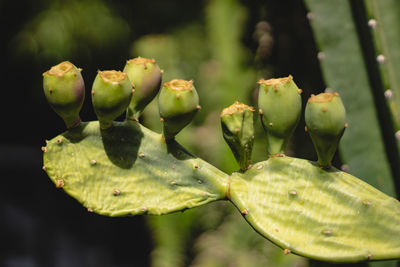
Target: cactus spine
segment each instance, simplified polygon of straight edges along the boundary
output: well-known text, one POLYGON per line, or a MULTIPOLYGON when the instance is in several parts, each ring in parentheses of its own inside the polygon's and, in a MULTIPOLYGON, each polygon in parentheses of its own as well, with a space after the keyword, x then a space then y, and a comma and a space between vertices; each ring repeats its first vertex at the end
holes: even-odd
POLYGON ((81 75, 81 69, 76 68, 72 63, 65 61, 59 64, 54 66, 49 70, 43 73, 43 86, 45 95, 50 105, 54 110, 64 121, 68 129, 78 126, 81 121, 79 115, 85 96, 85 88, 83 79, 81 75))
POLYGON ((176 134, 188 124, 190 123, 194 116, 200 108, 199 103, 199 98, 196 90, 193 84, 193 81, 188 81, 180 79, 175 79, 168 82, 166 82, 161 90, 158 101, 160 117, 163 122, 163 135, 166 140, 173 139, 176 134))
POLYGON ((305 119, 307 128, 317 153, 318 157, 318 164, 324 168, 330 168, 332 159, 338 146, 339 141, 342 136, 347 125, 346 121, 346 112, 338 93, 322 93, 317 95, 312 95, 309 99, 305 111, 305 119))
POLYGON ((161 86, 162 72, 159 67, 156 63, 154 59, 150 59, 138 57, 133 59, 128 60, 125 66, 123 71, 126 73, 134 88, 134 93, 126 114, 128 119, 137 120, 145 107, 157 94, 161 86))
POLYGON ((230 147, 242 171, 246 170, 250 166, 251 162, 251 154, 254 141, 254 113, 255 109, 237 101, 235 103, 228 107, 224 109, 221 113, 221 124, 223 133, 223 137, 230 147))
POLYGON ((266 134, 268 146, 268 155, 273 156, 284 155, 286 146, 298 123, 301 113, 301 91, 295 84, 291 75, 287 76, 289 77, 266 80, 262 79, 257 82, 260 84, 258 103, 262 124, 266 134))
POLYGON ((127 74, 119 71, 112 70, 110 71, 98 71, 98 73, 93 84, 92 91, 92 101, 95 112, 99 120, 101 129, 106 129, 111 127, 114 119, 115 119, 125 111, 129 104, 133 93, 132 86, 127 76, 127 74))

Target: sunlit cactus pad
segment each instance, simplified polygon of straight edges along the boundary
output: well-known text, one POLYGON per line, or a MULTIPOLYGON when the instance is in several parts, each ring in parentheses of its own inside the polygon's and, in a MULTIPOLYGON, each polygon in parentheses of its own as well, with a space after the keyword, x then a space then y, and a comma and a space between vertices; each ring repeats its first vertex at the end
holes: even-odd
POLYGON ((346 173, 333 168, 327 171, 320 168, 314 163, 301 159, 287 157, 271 158, 256 164, 244 174, 236 173, 231 176, 230 189, 229 193, 231 200, 238 208, 256 231, 287 251, 312 258, 340 262, 351 262, 367 260, 376 260, 399 257, 400 249, 400 224, 400 205, 399 201, 386 195, 362 181, 346 173))
POLYGON ((285 156, 286 145, 299 121, 301 109, 301 93, 291 77, 260 81, 259 114, 266 133, 268 148, 268 160, 252 164, 251 155, 254 138, 254 108, 238 102, 221 112, 221 123, 224 138, 233 151, 240 168, 237 172, 229 175, 190 153, 175 141, 175 137, 193 118, 200 109, 198 95, 192 81, 177 79, 165 83, 160 90, 160 70, 154 60, 128 61, 130 74, 109 70, 105 78, 100 71, 92 90, 92 103, 100 121, 82 122, 78 115, 83 97, 54 97, 55 89, 59 95, 75 96, 83 87, 70 82, 70 77, 76 77, 83 84, 82 77, 75 73, 77 68, 68 62, 61 63, 70 66, 70 71, 59 73, 45 72, 45 94, 54 110, 64 119, 68 130, 50 140, 42 149, 44 153, 44 169, 58 188, 62 188, 90 211, 107 216, 119 216, 143 214, 161 215, 196 207, 217 200, 230 200, 255 230, 282 248, 285 254, 292 253, 315 259, 336 262, 351 262, 400 258, 400 203, 357 178, 331 167, 331 161, 339 141, 347 125, 344 107, 338 93, 326 93, 310 97, 306 109, 306 123, 318 154, 318 161, 314 162, 285 156), (141 125, 138 119, 145 106, 160 91, 158 102, 163 129, 162 135, 155 133, 141 125), (127 119, 123 122, 112 121, 127 109, 127 119), (50 87, 48 80, 53 82, 50 87))
POLYGON ((56 186, 61 187, 69 194, 75 198, 91 211, 104 215, 111 216, 133 215, 146 213, 158 215, 191 208, 211 202, 225 197, 225 191, 228 176, 206 162, 191 155, 175 142, 167 144, 160 135, 153 132, 133 121, 127 121, 123 123, 115 123, 113 129, 101 130, 98 122, 83 123, 79 126, 54 138, 48 142, 44 155, 44 165, 47 172, 56 186))

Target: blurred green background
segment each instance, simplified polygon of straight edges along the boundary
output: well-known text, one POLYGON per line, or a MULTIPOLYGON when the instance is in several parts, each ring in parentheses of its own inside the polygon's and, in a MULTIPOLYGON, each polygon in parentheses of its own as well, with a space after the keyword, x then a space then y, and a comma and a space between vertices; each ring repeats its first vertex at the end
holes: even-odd
MULTIPOLYGON (((63 122, 47 104, 42 91, 42 73, 61 61, 68 60, 82 68, 87 92, 89 92, 97 70, 122 69, 127 59, 138 56, 154 58, 164 71, 163 82, 174 78, 193 79, 200 97, 201 110, 193 122, 178 135, 177 139, 192 152, 228 173, 238 170, 238 166, 222 137, 219 119, 220 110, 238 100, 254 106, 258 79, 293 75, 298 86, 303 89, 303 103, 311 93, 321 93, 325 88, 317 58, 317 51, 309 23, 306 17, 307 11, 303 2, 294 0, 269 1, 207 0, 195 1, 173 0, 124 1, 96 0, 56 0, 16 1, 4 0, 0 2, 2 33, 2 112, 0 158, 2 173, 0 188, 0 266, 204 266, 208 267, 275 266, 310 266, 306 259, 293 255, 284 255, 281 250, 254 232, 230 203, 217 202, 196 209, 161 217, 143 216, 120 218, 108 218, 89 213, 74 200, 56 188, 41 170, 42 156, 40 149, 44 141, 65 130, 63 122)), ((304 132, 304 121, 301 121, 289 147, 288 154, 312 160, 316 159, 310 139, 304 132)), ((146 109, 141 119, 144 125, 158 132, 162 130, 154 100, 146 109)), ((265 160, 266 148, 260 123, 256 121, 257 136, 253 152, 254 161, 265 160)), ((89 96, 80 115, 84 121, 96 120, 89 96)), ((340 159, 336 157, 334 166, 340 166, 340 159)))

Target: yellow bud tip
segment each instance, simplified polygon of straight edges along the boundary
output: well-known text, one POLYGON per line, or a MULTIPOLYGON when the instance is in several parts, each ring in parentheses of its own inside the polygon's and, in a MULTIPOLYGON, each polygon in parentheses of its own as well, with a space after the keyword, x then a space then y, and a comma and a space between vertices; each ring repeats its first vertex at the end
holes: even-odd
POLYGON ((331 102, 334 97, 340 95, 337 93, 321 93, 317 95, 313 95, 313 93, 310 98, 308 100, 309 103, 314 103, 312 102, 318 103, 322 103, 331 102))
POLYGON ((193 90, 194 86, 193 85, 193 80, 188 81, 181 79, 174 79, 170 81, 165 83, 164 82, 164 86, 176 91, 189 91, 193 90))
POLYGON ((127 74, 123 72, 119 71, 111 70, 108 70, 104 71, 98 71, 99 74, 101 78, 104 82, 112 83, 116 82, 115 83, 121 84, 119 83, 125 79, 126 79, 127 74))
POLYGON ((293 78, 290 74, 288 77, 278 78, 274 78, 266 80, 264 79, 260 79, 257 84, 270 85, 274 86, 282 84, 289 82, 293 80, 293 78))
POLYGON ((243 103, 236 101, 235 102, 235 103, 228 107, 222 110, 220 116, 223 117, 227 115, 232 115, 236 113, 242 113, 247 110, 253 112, 255 111, 254 107, 249 106, 243 103))
POLYGON ((52 67, 47 71, 42 74, 45 75, 49 75, 62 77, 63 75, 72 69, 73 69, 74 65, 68 61, 64 61, 59 64, 52 67))

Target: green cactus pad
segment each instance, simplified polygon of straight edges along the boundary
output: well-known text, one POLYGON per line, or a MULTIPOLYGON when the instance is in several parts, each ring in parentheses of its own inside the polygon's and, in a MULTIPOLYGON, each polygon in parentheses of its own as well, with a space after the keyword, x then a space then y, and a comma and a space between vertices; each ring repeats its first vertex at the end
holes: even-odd
POLYGON ((232 175, 228 196, 255 230, 282 248, 285 253, 293 253, 315 259, 336 262, 351 262, 400 258, 400 205, 399 201, 386 195, 364 182, 348 174, 333 168, 324 171, 314 163, 306 160, 288 157, 271 158, 256 164, 244 174, 237 173, 232 175))
POLYGON ((50 140, 44 149, 44 168, 53 182, 91 211, 104 215, 113 216, 133 215, 146 213, 156 215, 165 214, 202 205, 209 202, 225 198, 226 191, 227 175, 200 159, 193 156, 175 142, 166 144, 160 135, 153 132, 133 121, 129 120, 123 123, 114 121, 114 127, 107 130, 100 130, 98 122, 85 123, 50 140))
POLYGON ((194 116, 200 108, 199 103, 199 98, 196 90, 193 85, 193 81, 188 81, 180 79, 176 79, 166 82, 161 90, 158 101, 160 117, 163 122, 163 135, 167 140, 171 139, 188 124, 191 122, 194 116))
POLYGON ((131 83, 126 73, 118 71, 112 70, 110 71, 99 71, 94 81, 92 88, 92 101, 95 112, 99 120, 102 129, 106 129, 112 126, 114 120, 126 110, 132 98, 133 91, 131 83))
POLYGON ((49 70, 43 73, 43 86, 45 95, 50 105, 59 116, 63 118, 67 128, 72 128, 78 125, 81 121, 79 115, 85 96, 85 88, 83 79, 81 75, 81 70, 76 67, 71 63, 67 61, 66 61, 54 66, 49 70))
POLYGON ((284 154, 287 143, 299 121, 301 113, 301 91, 294 82, 292 76, 289 75, 288 77, 275 79, 266 80, 262 79, 258 82, 260 86, 258 102, 259 110, 263 127, 266 132, 268 147, 268 154, 273 156, 276 155, 284 154))
POLYGON ((305 119, 308 131, 318 155, 318 165, 325 167, 330 167, 332 159, 338 146, 339 141, 342 136, 347 125, 346 120, 346 112, 338 93, 323 93, 316 95, 312 95, 309 99, 305 111, 305 119))
POLYGON ((237 101, 235 103, 228 107, 224 109, 221 113, 221 124, 223 133, 223 137, 230 147, 241 169, 242 170, 246 170, 251 163, 251 154, 254 141, 254 114, 255 109, 237 101))
POLYGON ((150 59, 138 57, 127 61, 123 71, 127 74, 129 79, 134 87, 134 93, 131 101, 127 111, 127 118, 129 119, 138 120, 139 117, 144 108, 146 107, 157 94, 161 86, 162 72, 159 67, 156 63, 154 59, 150 59))

